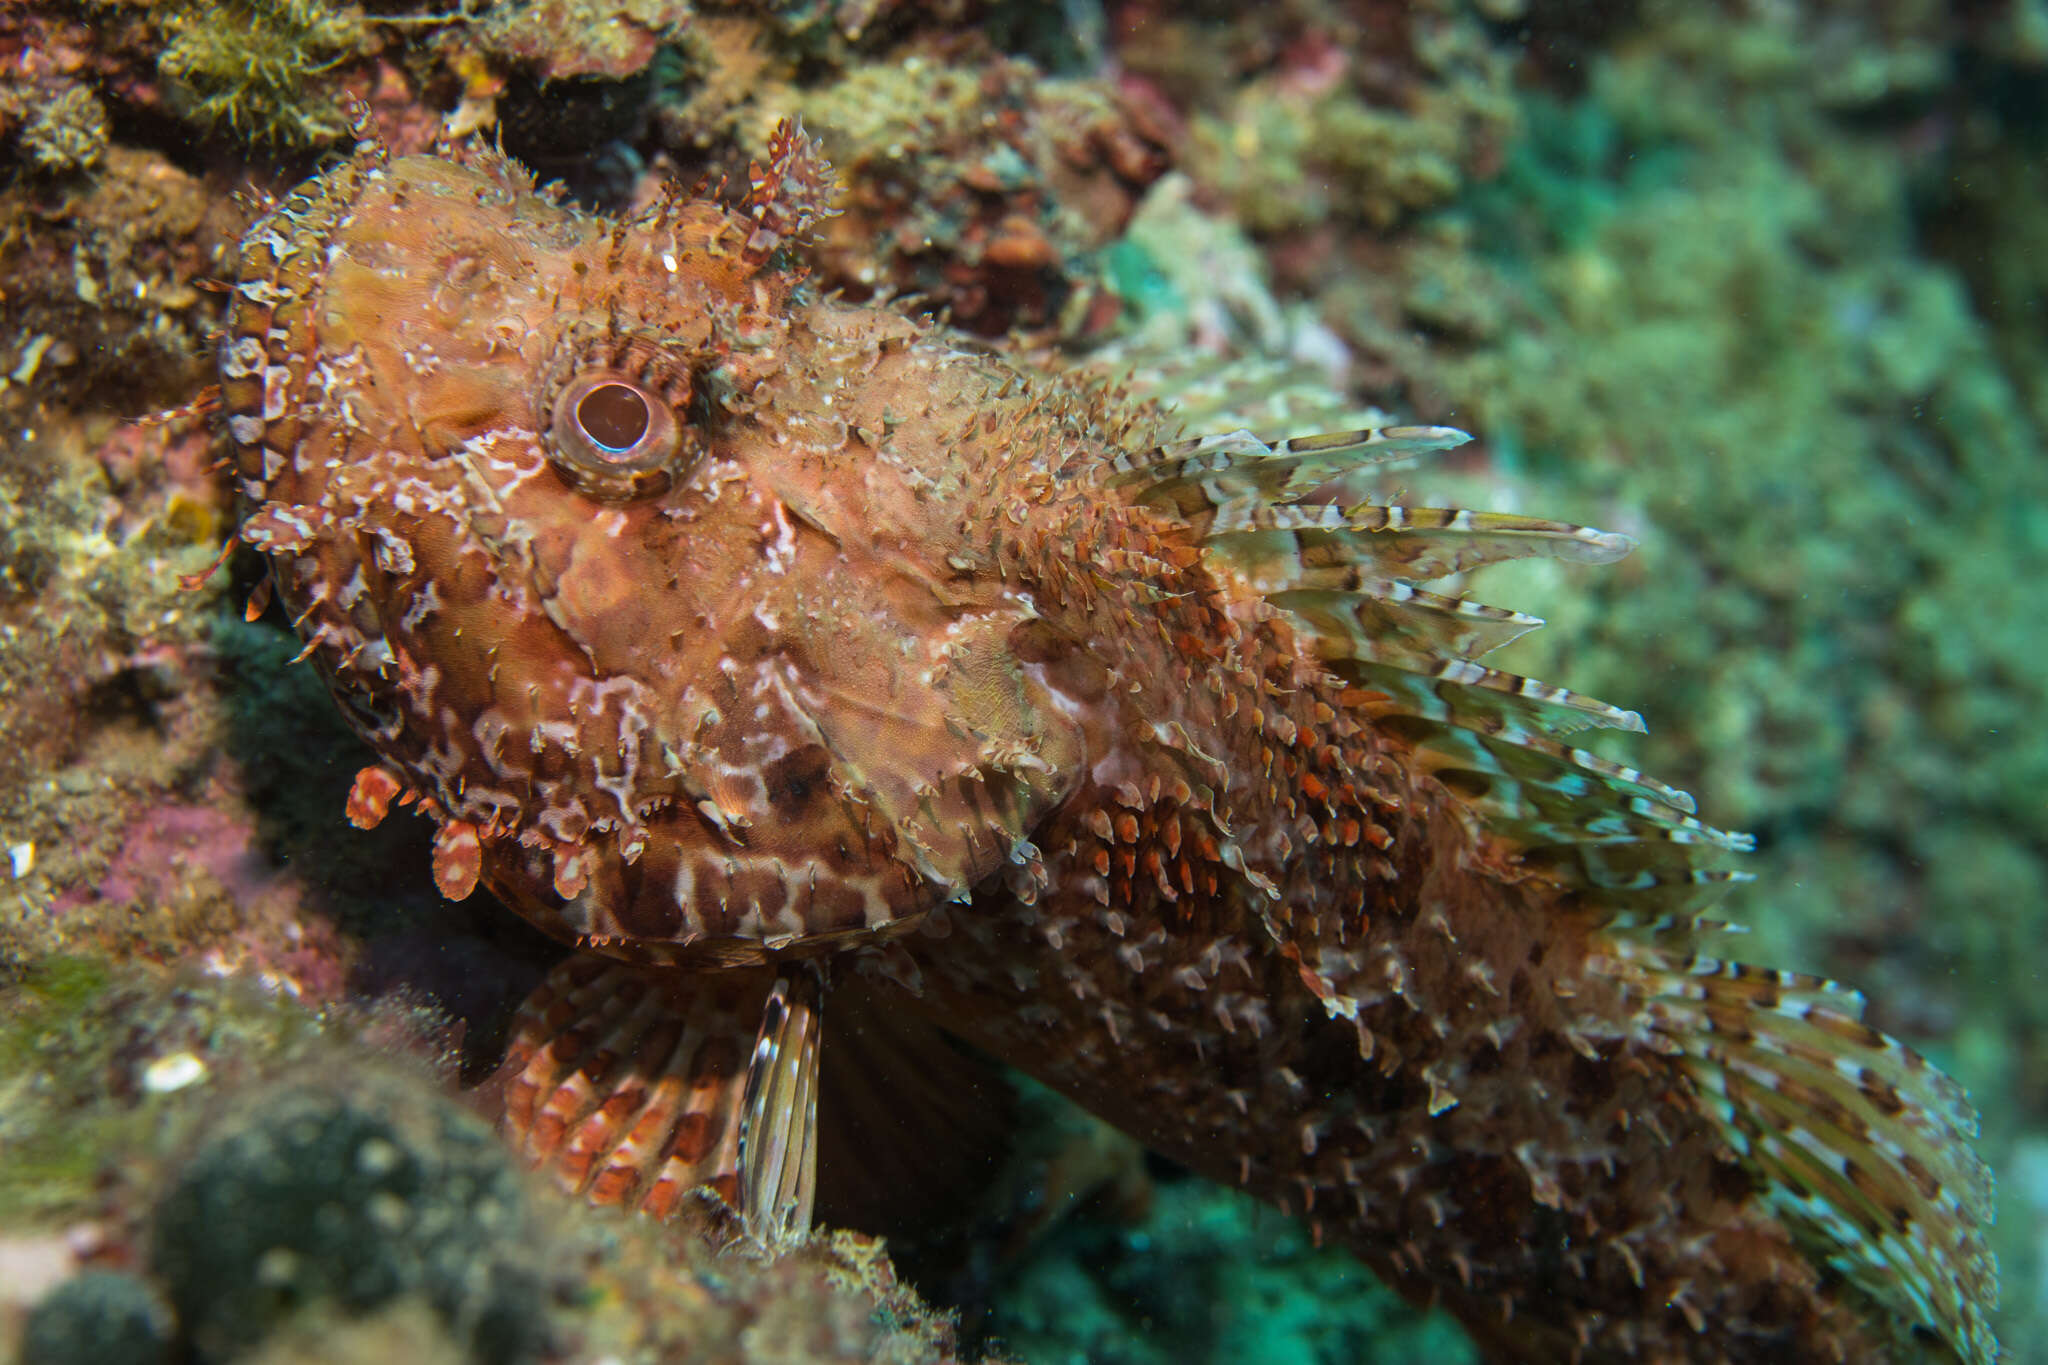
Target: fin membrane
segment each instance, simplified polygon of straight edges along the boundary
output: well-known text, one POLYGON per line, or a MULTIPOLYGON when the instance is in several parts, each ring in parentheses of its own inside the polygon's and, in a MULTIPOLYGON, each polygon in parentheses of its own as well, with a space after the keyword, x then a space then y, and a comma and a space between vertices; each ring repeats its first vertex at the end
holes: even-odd
POLYGON ((766 1245, 781 1245, 808 1232, 815 1167, 815 1101, 819 1030, 816 988, 804 967, 693 972, 638 968, 583 954, 560 964, 517 1013, 504 1067, 507 1130, 523 1153, 565 1187, 600 1205, 620 1205, 663 1219, 681 1214, 688 1192, 707 1186, 740 1215, 746 1232, 766 1245))
POLYGON ((844 972, 832 985, 833 1034, 821 1067, 820 1221, 898 1240, 917 1238, 956 1220, 983 1195, 1004 1168, 1018 1127, 1017 1095, 999 1066, 945 1035, 920 1012, 917 1000, 899 986, 844 972))
POLYGON ((769 1248, 793 1244, 808 1235, 815 1201, 817 1110, 820 1029, 819 985, 815 969, 803 963, 782 968, 763 1003, 760 1023, 742 1097, 738 1150, 740 1215, 751 1236, 769 1248))
POLYGON ((1399 577, 1422 583, 1510 560, 1538 557, 1597 564, 1614 562, 1635 548, 1630 537, 1566 523, 1510 514, 1365 503, 1347 506, 1324 503, 1276 505, 1240 502, 1219 508, 1203 531, 1207 539, 1227 546, 1234 557, 1247 564, 1269 563, 1303 586, 1349 588, 1355 576, 1399 577))
POLYGON ((1246 430, 1173 443, 1112 459, 1101 471, 1102 482, 1110 488, 1132 488, 1143 502, 1175 512, 1202 531, 1216 509, 1244 504, 1289 502, 1326 484, 1468 443, 1470 435, 1450 427, 1409 426, 1363 429, 1266 442, 1246 430))

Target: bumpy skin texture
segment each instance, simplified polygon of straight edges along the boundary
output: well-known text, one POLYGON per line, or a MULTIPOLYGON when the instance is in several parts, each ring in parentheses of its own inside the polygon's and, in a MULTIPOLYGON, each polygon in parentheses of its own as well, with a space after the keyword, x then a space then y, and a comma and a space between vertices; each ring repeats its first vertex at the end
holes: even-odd
POLYGON ((748 267, 735 226, 712 205, 680 206, 669 229, 616 236, 597 220, 544 206, 502 165, 484 171, 426 159, 405 161, 356 198, 347 175, 304 211, 316 218, 352 213, 313 310, 279 309, 292 358, 261 377, 226 368, 228 386, 264 384, 283 405, 264 439, 272 450, 295 445, 304 398, 324 397, 317 435, 333 461, 298 456, 269 477, 245 538, 279 556, 278 589, 359 726, 456 827, 502 833, 481 839, 482 876, 559 937, 665 960, 736 962, 874 941, 933 903, 933 888, 977 883, 1067 782, 1075 752, 1047 733, 1046 700, 1028 680, 1002 685, 1010 633, 1030 610, 1000 579, 956 572, 945 561, 980 554, 952 503, 974 471, 950 467, 959 422, 998 376, 897 316, 791 301, 789 280, 748 267), (658 373, 692 405, 718 403, 745 439, 706 438, 685 479, 661 497, 605 505, 556 477, 544 449, 549 399, 567 376, 621 352, 658 373), (973 715, 986 738, 963 746, 950 725, 973 715))
MULTIPOLYGON (((627 225, 554 206, 491 153, 386 162, 372 151, 310 184, 249 233, 222 358, 224 404, 250 511, 242 537, 271 558, 277 592, 380 763, 359 779, 350 814, 363 824, 414 795, 440 824, 434 871, 451 896, 482 881, 546 930, 584 949, 654 969, 637 988, 584 965, 534 1012, 542 1032, 594 1017, 618 1039, 688 1011, 690 977, 815 961, 829 983, 861 977, 865 1006, 929 1018, 1057 1086, 1166 1154, 1299 1213, 1410 1294, 1442 1301, 1502 1360, 1865 1360, 1985 1347, 1967 1151, 1941 1159, 1967 1113, 1918 1059, 1859 1024, 1833 984, 1730 967, 1688 950, 1710 884, 1695 850, 1736 843, 1690 820, 1677 794, 1546 739, 1538 714, 1622 724, 1634 718, 1469 663, 1513 619, 1374 576, 1397 560, 1422 579, 1531 551, 1607 559, 1620 540, 1536 522, 1444 551, 1401 508, 1348 508, 1365 539, 1229 530, 1234 488, 1284 521, 1336 464, 1260 446, 1150 455, 1153 419, 1097 392, 1032 377, 892 312, 812 297, 771 255, 816 173, 789 144, 745 213, 678 199, 627 225), (1908 1246, 1932 1245, 1933 1310, 1885 1287, 1908 1246), (1805 1171, 1783 1096, 1847 1165, 1805 1171)), ((641 1177, 599 1149, 644 1146, 631 1043, 606 1043, 548 1106, 515 1095, 516 1124, 574 1130, 569 1175, 606 1199, 641 1177)), ((743 1054, 722 1044, 673 1069, 691 1095, 712 1091, 743 1054)), ((730 1151, 732 1134, 701 1120, 689 1143, 730 1151)))

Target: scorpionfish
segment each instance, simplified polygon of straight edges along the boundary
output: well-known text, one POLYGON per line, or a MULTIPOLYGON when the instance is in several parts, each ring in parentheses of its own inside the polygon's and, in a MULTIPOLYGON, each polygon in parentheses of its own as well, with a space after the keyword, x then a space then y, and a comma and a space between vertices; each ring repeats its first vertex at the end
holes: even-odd
POLYGON ((365 828, 408 801, 434 820, 433 878, 452 899, 481 886, 574 950, 519 1011, 501 1076, 509 1139, 589 1200, 669 1217, 715 1193, 731 1226, 772 1247, 805 1235, 821 1199, 818 1150, 838 1140, 886 1200, 965 1104, 929 1041, 949 1034, 1042 1080, 1166 1156, 1296 1214, 1408 1296, 1448 1308, 1493 1359, 1527 1361, 1994 1360, 1989 1180, 1960 1088, 1861 1017, 1862 998, 1834 981, 1729 962, 1705 950, 1737 837, 1700 822, 1686 794, 1572 744, 1586 727, 1641 728, 1636 714, 1478 661, 1537 622, 1438 582, 1526 555, 1605 563, 1632 548, 1626 537, 1536 517, 1400 505, 1373 492, 1388 468, 1468 439, 1449 427, 1395 427, 1266 441, 1244 431, 1185 441, 1113 387, 1036 372, 888 303, 854 303, 808 288, 787 247, 831 211, 834 173, 802 129, 785 124, 743 196, 671 191, 629 218, 576 209, 488 147, 395 158, 372 143, 275 204, 242 241, 219 356, 220 408, 248 510, 239 527, 347 718, 377 755, 355 780, 346 813, 365 828), (863 1148, 831 1136, 862 1119, 901 1130, 863 1148))

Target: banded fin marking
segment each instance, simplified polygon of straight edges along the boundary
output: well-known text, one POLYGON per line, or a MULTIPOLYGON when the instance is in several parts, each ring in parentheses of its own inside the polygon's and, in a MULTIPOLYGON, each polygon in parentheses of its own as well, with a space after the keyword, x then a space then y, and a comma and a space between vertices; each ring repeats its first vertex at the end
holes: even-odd
POLYGON ((1267 599, 1309 622, 1320 641, 1341 651, 1338 657, 1362 657, 1356 651, 1369 647, 1372 658, 1382 658, 1395 646, 1471 659, 1506 644, 1543 624, 1539 617, 1433 593, 1396 580, 1354 578, 1354 585, 1338 589, 1306 587, 1284 582, 1261 588, 1267 599))
POLYGON ((1530 762, 1569 796, 1589 797, 1602 785, 1628 798, 1643 798, 1681 814, 1692 815, 1696 806, 1690 795, 1631 768, 1556 739, 1585 728, 1574 714, 1560 717, 1541 707, 1528 705, 1522 693, 1475 693, 1452 681, 1361 660, 1347 665, 1346 672, 1358 686, 1346 699, 1412 745, 1430 738, 1439 752, 1468 757, 1484 771, 1508 771, 1506 766, 1530 762))
POLYGON ((1478 664, 1459 645, 1480 653, 1542 624, 1536 617, 1451 600, 1389 580, 1386 595, 1268 592, 1267 599, 1295 615, 1310 635, 1313 652, 1341 677, 1362 682, 1382 679, 1388 669, 1450 685, 1437 694, 1446 707, 1475 725, 1498 733, 1519 734, 1525 722, 1534 734, 1560 735, 1594 727, 1644 733, 1641 715, 1565 688, 1478 664))
POLYGON ((1905 1045, 1861 1021, 1862 996, 1825 978, 1768 970, 1645 943, 1639 934, 1610 934, 1591 964, 1637 993, 1660 1048, 1683 1056, 1705 1108, 1721 1125, 1732 1148, 1760 1175, 1766 1198, 1820 1260, 1905 1321, 1936 1331, 1970 1361, 1994 1361, 1999 1351, 1987 1316, 1997 1302, 1996 1266, 1980 1230, 1992 1220, 1990 1173, 1971 1147, 1978 1121, 1958 1086, 1905 1045))

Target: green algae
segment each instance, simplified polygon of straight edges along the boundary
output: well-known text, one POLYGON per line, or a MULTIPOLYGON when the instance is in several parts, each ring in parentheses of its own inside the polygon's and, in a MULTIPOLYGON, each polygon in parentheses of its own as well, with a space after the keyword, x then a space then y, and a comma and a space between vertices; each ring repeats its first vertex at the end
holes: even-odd
POLYGON ((202 127, 232 133, 254 142, 293 146, 316 145, 337 139, 348 130, 338 86, 325 78, 342 64, 373 51, 375 40, 370 21, 359 6, 324 0, 232 0, 223 4, 179 4, 163 22, 169 39, 159 59, 159 70, 169 81, 175 103, 183 115, 202 127))
POLYGON ((191 1058, 198 1077, 237 1071, 304 1044, 319 1032, 318 1019, 245 983, 193 977, 172 983, 159 969, 75 955, 42 958, 21 968, 0 1001, 0 1225, 51 1224, 93 1216, 101 1209, 109 1178, 119 1182, 165 1155, 190 1096, 191 1058))
POLYGON ((82 1209, 89 1198, 104 1146, 91 1137, 126 1137, 126 1115, 80 1114, 81 1097, 97 1092, 113 1044, 98 1006, 111 979, 104 965, 85 959, 60 957, 36 964, 9 992, 6 1011, 0 1015, 0 1149, 7 1157, 0 1165, 0 1224, 82 1209))
MULTIPOLYGON (((1332 15, 1304 25, 1302 66, 1232 83, 1215 107, 1200 108, 1191 121, 1185 165, 1206 190, 1228 202, 1237 221, 1256 234, 1285 234, 1325 225, 1381 232, 1450 201, 1490 166, 1500 148, 1519 134, 1508 53, 1482 40, 1477 29, 1424 4, 1405 20, 1412 46, 1402 57, 1416 68, 1391 89, 1377 81, 1351 78, 1391 36, 1390 30, 1332 15)), ((1200 72, 1201 60, 1184 58, 1195 67, 1179 77, 1196 84, 1215 77, 1200 72)))
POLYGON ((1286 91, 1254 88, 1224 117, 1199 121, 1192 153, 1196 174, 1228 195, 1243 223, 1263 232, 1295 230, 1340 217, 1383 228, 1409 214, 1445 203, 1463 183, 1460 160, 1465 149, 1458 118, 1432 117, 1371 108, 1344 94, 1305 99, 1286 91))

